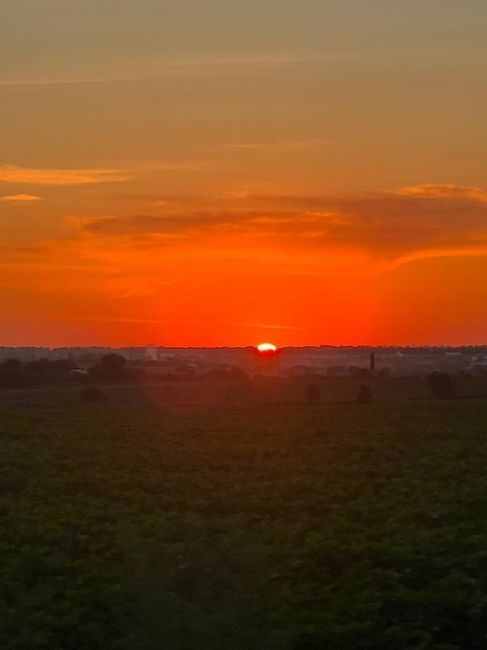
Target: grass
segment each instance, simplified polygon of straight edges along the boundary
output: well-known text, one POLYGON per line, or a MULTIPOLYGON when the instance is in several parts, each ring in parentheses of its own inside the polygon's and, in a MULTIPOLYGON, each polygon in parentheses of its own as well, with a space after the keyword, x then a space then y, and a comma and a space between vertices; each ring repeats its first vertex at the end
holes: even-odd
POLYGON ((387 401, 366 406, 331 402, 318 405, 284 403, 170 407, 144 394, 128 394, 115 390, 109 403, 83 404, 75 393, 50 392, 0 397, 0 646, 8 650, 156 649, 183 650, 285 650, 434 648, 445 650, 487 648, 487 440, 485 422, 487 403, 483 399, 442 402, 423 400, 401 401, 388 394, 387 401))

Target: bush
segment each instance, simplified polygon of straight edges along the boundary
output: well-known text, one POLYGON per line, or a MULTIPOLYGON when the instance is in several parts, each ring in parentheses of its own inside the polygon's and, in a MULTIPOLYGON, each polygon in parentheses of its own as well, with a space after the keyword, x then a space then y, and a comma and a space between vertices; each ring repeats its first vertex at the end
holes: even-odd
POLYGON ((92 386, 90 387, 86 387, 82 389, 81 394, 81 399, 85 401, 94 402, 99 402, 106 401, 108 398, 106 394, 97 387, 92 386))
POLYGON ((457 388, 455 382, 449 374, 444 372, 434 372, 428 376, 426 380, 429 389, 433 397, 439 399, 453 399, 457 397, 457 388))
POLYGON ((0 388, 11 389, 19 389, 28 387, 28 384, 26 376, 20 360, 16 359, 10 359, 0 364, 0 388))
POLYGON ((111 353, 103 356, 99 362, 90 371, 93 377, 105 381, 123 382, 128 381, 131 377, 127 367, 127 361, 122 355, 115 353, 111 353))

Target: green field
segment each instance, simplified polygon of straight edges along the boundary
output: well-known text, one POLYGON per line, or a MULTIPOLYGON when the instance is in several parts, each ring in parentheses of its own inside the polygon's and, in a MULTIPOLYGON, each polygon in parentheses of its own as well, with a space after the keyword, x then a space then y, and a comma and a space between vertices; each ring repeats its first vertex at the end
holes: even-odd
POLYGON ((0 393, 0 647, 4 650, 285 650, 434 648, 443 650, 487 648, 487 400, 463 399, 447 402, 424 399, 399 399, 391 389, 381 401, 365 406, 348 399, 356 388, 342 383, 328 402, 311 405, 301 399, 245 404, 245 389, 232 385, 219 405, 171 405, 157 398, 158 387, 144 394, 130 389, 112 389, 112 400, 99 404, 82 403, 76 390, 0 393))

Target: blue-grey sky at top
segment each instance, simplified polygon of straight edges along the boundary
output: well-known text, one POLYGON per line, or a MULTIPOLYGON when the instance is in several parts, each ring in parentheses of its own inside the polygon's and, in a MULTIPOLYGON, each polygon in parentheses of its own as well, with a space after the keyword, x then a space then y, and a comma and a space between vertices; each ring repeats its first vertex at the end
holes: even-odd
MULTIPOLYGON (((220 192, 239 187, 308 192, 383 188, 428 182, 486 185, 483 159, 487 145, 487 134, 481 129, 487 97, 484 79, 486 55, 487 2, 480 0, 251 0, 244 1, 203 0, 5 0, 0 5, 0 119, 1 164, 43 168, 137 167, 134 182, 136 190, 191 193, 220 192)), ((93 195, 76 195, 76 210, 93 210, 93 195)), ((64 214, 73 194, 55 189, 64 214)), ((35 209, 46 212, 45 224, 52 223, 56 212, 41 204, 35 209)), ((26 189, 20 185, 10 189, 18 194, 26 189)))
POLYGON ((0 10, 0 58, 2 75, 8 78, 27 77, 32 72, 55 73, 59 67, 67 71, 91 73, 127 63, 157 62, 158 57, 223 56, 274 53, 291 54, 368 55, 383 56, 385 65, 389 57, 406 53, 414 61, 425 53, 441 55, 448 64, 470 63, 476 49, 481 53, 485 39, 487 5, 484 1, 434 0, 287 0, 231 2, 222 0, 182 0, 178 2, 155 0, 5 0, 0 10))

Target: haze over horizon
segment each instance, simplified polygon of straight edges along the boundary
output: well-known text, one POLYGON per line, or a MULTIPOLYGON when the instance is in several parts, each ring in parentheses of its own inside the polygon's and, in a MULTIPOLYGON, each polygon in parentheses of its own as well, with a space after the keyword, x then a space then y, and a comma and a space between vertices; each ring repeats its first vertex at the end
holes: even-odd
POLYGON ((462 345, 487 343, 487 132, 482 129, 487 101, 487 86, 482 83, 486 50, 487 5, 479 0, 462 3, 438 0, 391 3, 384 0, 270 0, 229 5, 222 0, 165 2, 154 0, 72 0, 5 0, 0 11, 0 345, 52 346, 91 345, 246 346, 269 340, 280 347, 314 345, 462 345))

